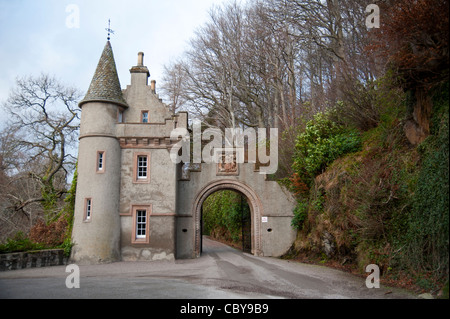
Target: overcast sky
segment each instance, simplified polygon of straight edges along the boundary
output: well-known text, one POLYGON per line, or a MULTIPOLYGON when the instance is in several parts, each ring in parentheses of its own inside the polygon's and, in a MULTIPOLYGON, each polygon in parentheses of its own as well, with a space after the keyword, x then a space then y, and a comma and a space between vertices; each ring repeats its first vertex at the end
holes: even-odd
POLYGON ((110 37, 122 88, 130 83, 129 69, 137 63, 137 53, 141 51, 145 53, 144 64, 148 66, 152 79, 161 81, 163 66, 179 56, 185 49, 196 28, 200 27, 208 18, 209 9, 214 5, 220 5, 228 0, 128 0, 124 1, 110 0, 0 0, 0 103, 6 100, 17 77, 47 73, 54 76, 67 86, 75 86, 85 93, 88 88, 107 38, 108 19, 111 19, 111 27, 116 33, 110 37))

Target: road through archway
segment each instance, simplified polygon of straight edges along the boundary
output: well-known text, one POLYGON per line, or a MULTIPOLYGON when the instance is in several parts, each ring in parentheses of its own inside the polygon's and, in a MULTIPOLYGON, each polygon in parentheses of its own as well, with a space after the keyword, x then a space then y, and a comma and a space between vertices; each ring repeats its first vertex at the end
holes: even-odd
POLYGON ((207 236, 214 240, 218 240, 234 247, 248 253, 251 253, 251 213, 247 198, 242 194, 234 190, 221 190, 212 194, 204 201, 202 206, 201 227, 201 232, 203 236, 207 236))
POLYGON ((195 222, 194 242, 195 250, 195 254, 198 258, 201 253, 202 232, 201 228, 202 206, 205 200, 212 194, 221 190, 234 190, 246 197, 250 209, 251 219, 251 253, 257 256, 261 255, 261 217, 263 213, 263 208, 261 202, 255 192, 249 187, 243 183, 235 180, 221 180, 210 183, 200 191, 195 200, 193 209, 195 222))

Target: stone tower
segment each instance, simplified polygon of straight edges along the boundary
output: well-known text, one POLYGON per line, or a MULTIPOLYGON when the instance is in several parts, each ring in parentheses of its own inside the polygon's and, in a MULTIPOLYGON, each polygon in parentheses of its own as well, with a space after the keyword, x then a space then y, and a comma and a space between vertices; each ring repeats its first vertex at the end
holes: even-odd
POLYGON ((123 97, 111 45, 109 40, 105 46, 86 96, 78 105, 82 110, 79 144, 78 175, 73 234, 72 261, 80 263, 99 263, 120 260, 120 219, 118 214, 119 206, 120 182, 121 156, 121 150, 119 142, 115 136, 118 115, 128 108, 128 104, 123 97))
POLYGON ((175 256, 176 237, 177 165, 171 161, 169 151, 175 142, 170 139, 172 130, 176 128, 187 128, 187 113, 173 114, 168 106, 161 101, 156 93, 155 80, 148 86, 149 70, 143 63, 144 54, 139 51, 137 64, 130 69, 131 83, 122 91, 111 46, 109 40, 105 46, 88 91, 85 97, 78 105, 82 109, 78 163, 78 178, 72 239, 73 245, 71 260, 76 263, 103 263, 121 260, 149 260, 164 259, 173 260, 175 256))

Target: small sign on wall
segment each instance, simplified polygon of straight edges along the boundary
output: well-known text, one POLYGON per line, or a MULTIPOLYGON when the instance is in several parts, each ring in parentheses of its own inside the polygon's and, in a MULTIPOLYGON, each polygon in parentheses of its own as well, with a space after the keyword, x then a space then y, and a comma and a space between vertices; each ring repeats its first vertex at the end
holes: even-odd
POLYGON ((264 216, 262 218, 262 223, 267 223, 268 221, 268 217, 264 216))

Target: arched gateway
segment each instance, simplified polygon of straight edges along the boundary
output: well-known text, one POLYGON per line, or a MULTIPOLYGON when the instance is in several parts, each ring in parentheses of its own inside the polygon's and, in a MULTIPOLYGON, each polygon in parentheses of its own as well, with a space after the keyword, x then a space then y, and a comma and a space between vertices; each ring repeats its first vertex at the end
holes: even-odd
POLYGON ((177 258, 194 258, 199 257, 201 250, 201 208, 203 203, 209 195, 221 190, 234 190, 245 196, 251 211, 251 253, 258 256, 280 256, 288 250, 295 239, 296 234, 290 223, 293 216, 294 198, 275 181, 268 181, 265 175, 259 173, 251 163, 238 164, 238 169, 232 174, 225 176, 217 171, 217 164, 202 164, 194 170, 189 171, 178 183, 177 228, 177 258))
POLYGON ((252 254, 259 256, 261 253, 261 217, 263 215, 263 206, 256 193, 249 187, 243 183, 235 180, 219 180, 211 183, 204 187, 199 193, 194 202, 193 210, 194 214, 195 226, 194 237, 195 235, 194 243, 195 255, 199 258, 201 250, 201 223, 202 205, 209 195, 221 190, 233 190, 237 191, 246 197, 250 208, 251 214, 251 250, 252 254))
POLYGON ((195 167, 173 162, 170 153, 177 141, 172 140, 171 134, 175 129, 188 129, 188 115, 185 111, 175 114, 160 100, 156 91, 155 80, 148 86, 149 70, 143 63, 145 54, 139 52, 137 64, 130 69, 131 83, 123 91, 120 85, 111 44, 108 40, 105 46, 86 96, 79 104, 81 109, 80 138, 78 161, 78 178, 72 238, 74 244, 71 257, 73 263, 99 263, 115 261, 152 260, 168 260, 199 257, 201 249, 201 208, 205 199, 214 192, 225 189, 236 190, 246 197, 251 210, 251 229, 252 253, 259 256, 278 256, 286 252, 295 240, 296 232, 291 226, 295 199, 275 181, 269 181, 251 163, 199 164, 195 167))

